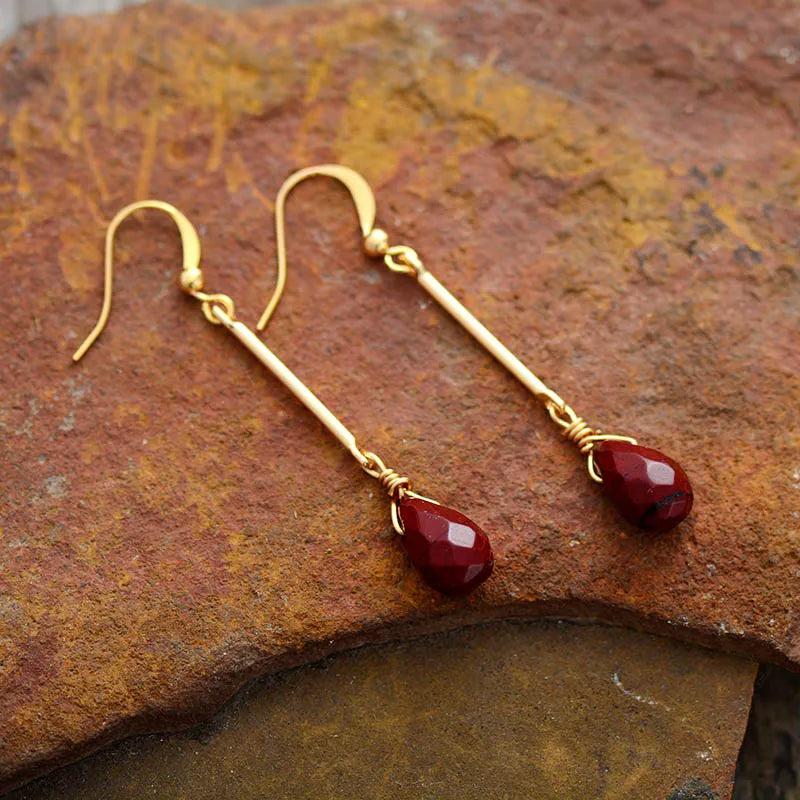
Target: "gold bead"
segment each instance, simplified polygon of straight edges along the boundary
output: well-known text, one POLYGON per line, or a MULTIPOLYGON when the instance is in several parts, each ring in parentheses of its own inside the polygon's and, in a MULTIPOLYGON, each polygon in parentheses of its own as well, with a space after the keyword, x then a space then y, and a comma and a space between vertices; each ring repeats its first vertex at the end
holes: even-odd
POLYGON ((180 284, 183 291, 189 293, 202 290, 204 283, 202 272, 200 269, 194 268, 196 269, 186 269, 181 272, 180 279, 180 284))
POLYGON ((384 255, 388 248, 388 235, 383 229, 375 228, 364 238, 364 249, 367 254, 372 257, 379 257, 384 255))

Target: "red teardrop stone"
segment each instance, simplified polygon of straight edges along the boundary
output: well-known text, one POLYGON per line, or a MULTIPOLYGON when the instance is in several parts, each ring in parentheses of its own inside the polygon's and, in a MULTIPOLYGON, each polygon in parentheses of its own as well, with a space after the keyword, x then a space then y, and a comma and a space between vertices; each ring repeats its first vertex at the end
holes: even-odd
POLYGON ((493 554, 488 537, 476 524, 459 512, 426 500, 406 496, 398 504, 398 513, 404 532, 403 541, 409 557, 429 585, 444 594, 462 596, 468 594, 489 577, 493 569, 493 554))
POLYGON ((691 511, 693 500, 693 492, 688 478, 680 465, 659 451, 626 442, 610 440, 598 443, 593 450, 595 463, 603 479, 603 488, 624 518, 644 530, 660 533, 668 531, 680 523, 691 511))

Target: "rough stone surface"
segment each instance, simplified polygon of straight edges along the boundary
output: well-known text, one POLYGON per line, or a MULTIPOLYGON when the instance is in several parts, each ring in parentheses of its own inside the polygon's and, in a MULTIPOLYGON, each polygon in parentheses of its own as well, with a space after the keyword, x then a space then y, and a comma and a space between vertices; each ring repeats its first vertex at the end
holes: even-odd
POLYGON ((173 800, 254 800, 264 798, 482 799, 513 798, 692 800, 728 800, 754 673, 754 663, 677 642, 625 630, 541 622, 519 624, 499 623, 350 652, 251 685, 217 717, 199 728, 167 737, 140 737, 11 794, 8 800, 133 800, 161 796, 173 800))
POLYGON ((248 677, 361 641, 512 613, 594 615, 797 667, 800 663, 798 520, 800 442, 797 428, 800 187, 797 5, 789 2, 477 2, 408 2, 259 10, 238 16, 174 4, 145 5, 116 17, 44 23, 3 46, 0 274, 3 278, 0 559, 0 775, 9 783, 131 732, 168 728, 208 714, 248 677), (257 319, 274 278, 271 197, 291 169, 323 160, 343 161, 361 170, 376 188, 381 226, 415 246, 437 276, 590 421, 666 452, 686 468, 696 492, 692 517, 665 537, 643 539, 628 528, 588 479, 582 458, 557 435, 533 400, 405 277, 386 273, 360 255, 358 231, 345 192, 324 182, 297 188, 289 207, 290 289, 265 338, 371 448, 412 478, 419 490, 461 509, 492 535, 496 575, 467 602, 444 600, 424 586, 391 533, 386 500, 335 441, 225 332, 211 327, 175 284, 180 257, 172 223, 153 213, 121 231, 116 303, 108 331, 78 367, 69 358, 99 310, 103 227, 121 204, 152 195, 175 202, 202 232, 209 289, 231 293, 245 322, 257 319))

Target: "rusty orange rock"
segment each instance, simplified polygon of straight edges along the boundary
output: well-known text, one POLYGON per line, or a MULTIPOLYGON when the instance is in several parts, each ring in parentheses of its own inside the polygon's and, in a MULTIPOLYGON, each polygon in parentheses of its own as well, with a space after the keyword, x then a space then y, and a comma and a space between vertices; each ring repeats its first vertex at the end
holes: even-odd
POLYGON ((590 615, 797 667, 800 663, 798 520, 798 187, 800 183, 792 10, 780 2, 639 3, 504 3, 502 15, 475 3, 408 2, 318 5, 229 15, 174 3, 149 5, 112 17, 44 23, 3 46, 0 110, 4 146, 0 253, 4 290, 0 545, 0 773, 8 783, 130 732, 171 727, 209 713, 247 678, 389 629, 399 634, 512 613, 590 615), (415 478, 415 486, 448 505, 457 502, 493 534, 495 576, 466 602, 443 600, 426 588, 393 539, 384 501, 348 457, 285 391, 174 288, 180 253, 169 221, 153 218, 122 231, 115 312, 107 333, 79 368, 69 360, 99 307, 103 227, 122 204, 153 195, 175 203, 201 228, 208 289, 232 294, 244 321, 255 322, 274 278, 271 198, 286 173, 319 160, 344 162, 363 172, 377 190, 380 224, 413 246, 455 294, 594 425, 627 432, 678 460, 693 480, 696 507, 685 524, 657 540, 635 536, 588 483, 581 458, 553 432, 528 395, 412 284, 366 261, 342 191, 324 184, 297 188, 289 209, 290 290, 266 340, 365 442, 415 478))

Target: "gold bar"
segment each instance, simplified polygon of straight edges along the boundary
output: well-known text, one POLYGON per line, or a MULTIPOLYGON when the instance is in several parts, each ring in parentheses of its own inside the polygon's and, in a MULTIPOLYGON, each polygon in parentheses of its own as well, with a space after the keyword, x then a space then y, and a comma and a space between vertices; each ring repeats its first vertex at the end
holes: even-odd
POLYGON ((558 394, 549 388, 535 375, 498 339, 481 323, 428 271, 424 269, 418 272, 418 283, 447 311, 539 400, 543 402, 550 401, 560 409, 564 408, 565 404, 558 394))
POLYGON ((273 352, 245 325, 232 319, 220 306, 216 304, 212 306, 212 314, 224 326, 277 378, 294 394, 339 441, 351 454, 362 467, 370 465, 370 460, 363 455, 357 444, 354 436, 339 420, 273 352))

